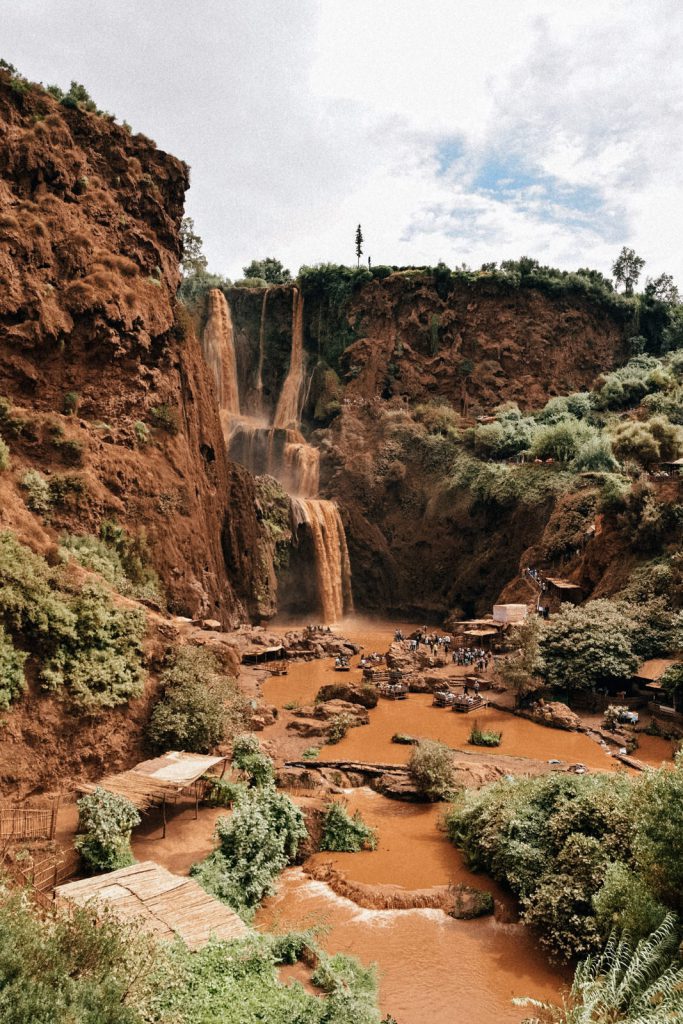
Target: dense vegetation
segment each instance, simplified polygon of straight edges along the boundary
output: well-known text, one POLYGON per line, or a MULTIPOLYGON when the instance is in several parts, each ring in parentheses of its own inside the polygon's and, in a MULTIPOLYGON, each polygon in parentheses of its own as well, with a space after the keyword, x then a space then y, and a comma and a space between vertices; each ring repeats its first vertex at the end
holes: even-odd
POLYGON ((200 647, 180 647, 172 655, 172 662, 161 675, 162 694, 154 707, 147 730, 148 741, 157 752, 171 749, 188 750, 199 753, 208 753, 219 743, 235 733, 243 724, 246 706, 234 680, 224 672, 216 656, 200 647))
POLYGON ((598 950, 615 925, 637 940, 659 926, 668 911, 679 915, 683 909, 683 865, 679 857, 683 836, 683 761, 679 758, 676 768, 648 772, 636 779, 623 775, 599 774, 581 777, 554 774, 534 779, 512 779, 461 796, 447 816, 448 837, 463 850, 470 865, 505 883, 520 899, 523 921, 539 930, 542 944, 557 958, 568 959, 598 950))
POLYGON ((347 956, 329 957, 317 948, 310 933, 277 936, 255 935, 238 942, 212 942, 194 954, 179 940, 171 944, 158 944, 150 937, 106 915, 97 918, 92 910, 55 911, 40 919, 22 897, 4 892, 0 901, 0 1017, 5 1024, 51 1024, 67 1020, 84 1024, 203 1024, 220 1020, 221 1024, 259 1024, 263 1022, 296 1021, 306 1024, 379 1024, 380 1016, 376 1006, 377 988, 373 969, 365 969, 347 956), (276 967, 296 960, 306 950, 313 950, 320 959, 313 979, 323 991, 322 997, 308 994, 300 983, 281 984, 276 967))
POLYGON ((79 585, 71 579, 66 569, 51 567, 46 560, 17 541, 12 533, 0 532, 0 636, 1 665, 0 690, 5 706, 19 695, 24 686, 22 666, 27 653, 41 687, 61 695, 74 706, 91 711, 114 707, 141 693, 143 676, 141 643, 146 627, 145 617, 141 612, 117 608, 106 591, 94 584, 79 585))

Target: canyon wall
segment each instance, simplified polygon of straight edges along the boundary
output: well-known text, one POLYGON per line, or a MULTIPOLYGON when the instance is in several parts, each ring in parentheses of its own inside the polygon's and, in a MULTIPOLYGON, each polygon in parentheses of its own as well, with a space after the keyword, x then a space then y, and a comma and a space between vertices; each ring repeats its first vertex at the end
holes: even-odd
POLYGON ((37 86, 18 91, 0 70, 0 395, 9 402, 14 428, 0 428, 11 446, 12 471, 1 476, 0 526, 45 549, 65 531, 97 533, 101 521, 114 518, 134 535, 146 534, 152 563, 161 577, 173 612, 217 618, 227 625, 253 614, 272 612, 265 570, 261 564, 252 477, 226 458, 213 383, 190 320, 174 299, 179 281, 179 231, 189 170, 182 162, 157 149, 154 143, 99 115, 61 105, 37 86), (41 519, 27 511, 22 481, 30 468, 48 477, 65 476, 77 496, 41 519))
MULTIPOLYGON (((423 403, 446 402, 463 428, 474 423, 477 416, 489 414, 502 402, 515 401, 523 409, 540 409, 551 396, 591 388, 597 377, 627 359, 625 339, 630 327, 617 307, 571 288, 553 296, 536 287, 507 285, 484 275, 474 280, 437 281, 432 273, 410 272, 368 282, 349 294, 341 311, 332 309, 332 300, 303 286, 305 369, 304 431, 321 450, 321 493, 338 501, 347 532, 356 608, 439 620, 455 607, 470 613, 487 611, 499 593, 517 574, 521 562, 539 546, 559 504, 551 486, 545 495, 531 477, 532 498, 480 502, 466 484, 442 488, 450 454, 417 431, 402 444, 394 436, 402 418, 409 435, 411 410, 423 403)), ((263 291, 233 288, 227 291, 232 309, 241 388, 255 389, 260 355, 264 348, 264 392, 273 410, 287 373, 291 286, 269 288, 264 317, 263 291)), ((292 590, 292 566, 281 577, 281 594, 292 590)), ((300 557, 291 561, 301 577, 300 557)))

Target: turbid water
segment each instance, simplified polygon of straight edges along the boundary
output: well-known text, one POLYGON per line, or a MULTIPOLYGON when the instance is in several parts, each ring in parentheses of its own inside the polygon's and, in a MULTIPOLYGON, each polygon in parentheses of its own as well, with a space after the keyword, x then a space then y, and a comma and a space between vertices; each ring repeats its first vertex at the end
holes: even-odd
MULTIPOLYGON (((312 867, 329 862, 350 881, 415 889, 457 882, 491 891, 496 901, 496 916, 468 922, 451 920, 440 910, 381 911, 365 909, 335 894, 327 884, 309 879, 302 869, 286 870, 276 895, 257 914, 258 926, 278 929, 323 923, 328 930, 323 941, 328 950, 352 953, 366 963, 378 963, 382 1009, 403 1024, 453 1024, 460 1021, 475 1024, 519 1024, 525 1013, 511 1004, 512 997, 527 995, 543 999, 555 999, 569 975, 550 966, 532 934, 514 920, 513 902, 490 878, 471 873, 439 827, 443 808, 437 805, 411 805, 388 800, 365 788, 346 793, 349 811, 360 810, 364 819, 378 831, 378 850, 351 854, 315 854, 306 865, 312 867)), ((411 748, 390 743, 394 731, 435 738, 464 750, 475 750, 466 743, 474 717, 432 707, 430 695, 411 695, 403 702, 382 701, 370 713, 370 725, 352 729, 340 743, 322 748, 319 759, 406 762, 411 748)), ((514 756, 582 762, 594 770, 619 770, 623 767, 587 735, 553 730, 501 711, 487 710, 476 715, 481 725, 503 731, 503 741, 497 752, 514 756)), ((323 683, 362 678, 354 658, 352 672, 337 676, 330 660, 290 663, 288 676, 269 678, 264 687, 264 698, 279 707, 291 702, 310 704, 323 683)), ((363 646, 366 652, 386 650, 397 627, 409 634, 414 624, 351 618, 340 624, 339 632, 363 646)), ((670 744, 652 737, 643 737, 643 760, 654 764, 670 755, 670 744)))

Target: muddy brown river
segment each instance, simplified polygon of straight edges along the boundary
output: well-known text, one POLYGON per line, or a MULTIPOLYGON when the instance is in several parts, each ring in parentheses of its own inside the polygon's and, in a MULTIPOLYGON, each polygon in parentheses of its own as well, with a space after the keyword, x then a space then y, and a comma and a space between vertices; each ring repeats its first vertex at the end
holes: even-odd
MULTIPOLYGON (((550 965, 530 932, 515 921, 513 902, 487 877, 470 873, 439 827, 443 806, 397 803, 364 788, 346 793, 350 811, 360 810, 365 820, 378 830, 379 842, 376 851, 353 854, 315 854, 309 863, 331 862, 349 880, 414 889, 460 882, 492 891, 497 907, 495 916, 467 922, 452 920, 439 910, 369 910, 335 894, 327 884, 309 879, 301 867, 284 872, 277 895, 266 902, 256 917, 259 927, 279 929, 317 924, 326 927, 323 943, 328 950, 351 953, 378 966, 382 1011, 393 1014, 400 1024, 519 1024, 526 1012, 511 1005, 512 997, 527 995, 542 999, 555 998, 570 976, 550 965)), ((390 743, 395 731, 433 738, 465 751, 473 717, 433 707, 431 695, 410 695, 406 701, 382 701, 370 713, 370 725, 352 729, 340 743, 320 749, 319 760, 346 759, 405 763, 411 748, 390 743)), ((553 730, 489 708, 475 716, 483 727, 503 730, 502 745, 489 753, 580 762, 595 770, 617 771, 623 767, 587 735, 553 730)), ((356 680, 362 677, 357 666, 348 674, 334 675, 331 660, 291 664, 287 677, 273 677, 264 684, 264 699, 282 708, 287 703, 311 704, 321 684, 338 679, 356 680)), ((399 625, 407 635, 416 625, 354 618, 341 623, 338 632, 363 645, 365 652, 385 652, 399 625)), ((644 736, 643 760, 654 764, 671 755, 669 743, 644 736)))

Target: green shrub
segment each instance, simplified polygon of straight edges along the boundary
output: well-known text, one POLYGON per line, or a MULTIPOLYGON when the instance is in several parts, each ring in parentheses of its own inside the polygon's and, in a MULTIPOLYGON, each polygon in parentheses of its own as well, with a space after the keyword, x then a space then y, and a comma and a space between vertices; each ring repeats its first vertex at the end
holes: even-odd
POLYGON ((38 665, 38 677, 43 687, 65 693, 73 704, 91 710, 113 707, 140 693, 143 680, 141 642, 146 626, 145 616, 140 612, 117 609, 102 590, 90 584, 75 594, 60 589, 58 574, 50 568, 45 560, 20 543, 8 532, 1 532, 0 540, 0 621, 15 642, 29 648, 38 665))
POLYGON ((94 872, 115 870, 129 865, 134 862, 130 845, 131 831, 142 820, 135 806, 125 798, 98 787, 93 792, 81 798, 77 804, 79 812, 78 833, 73 843, 89 869, 94 872))
POLYGON ((545 460, 549 458, 562 463, 567 463, 577 458, 580 452, 588 443, 597 437, 596 430, 588 424, 573 417, 568 417, 559 422, 539 427, 534 436, 531 448, 533 456, 545 460))
POLYGON ((488 747, 496 747, 500 745, 502 738, 502 731, 491 731, 481 730, 476 720, 468 737, 468 742, 473 745, 488 747))
POLYGON ((31 469, 25 472, 21 480, 21 486, 27 491, 26 503, 29 509, 40 514, 45 514, 49 512, 52 506, 52 496, 49 484, 47 480, 41 473, 36 470, 31 469))
POLYGON ((233 748, 232 765, 246 775, 252 785, 259 787, 272 784, 274 777, 274 766, 272 760, 263 753, 255 736, 248 734, 244 734, 234 739, 233 748))
POLYGON ((0 710, 6 710, 13 701, 22 694, 26 687, 24 672, 24 665, 27 655, 15 648, 10 637, 0 624, 0 710))
POLYGON ((179 429, 179 419, 177 409, 167 404, 162 404, 151 407, 149 411, 150 418, 153 425, 158 428, 166 431, 172 435, 177 434, 179 429))
POLYGON ((60 539, 63 554, 73 557, 79 564, 98 573, 122 594, 163 604, 162 586, 156 573, 148 564, 149 555, 144 534, 132 538, 122 527, 110 521, 105 521, 100 528, 100 536, 67 534, 60 539))
POLYGON ((245 791, 245 787, 244 783, 224 779, 214 778, 209 778, 206 793, 203 800, 210 806, 231 807, 245 791))
POLYGON ((318 757, 320 751, 320 747, 309 747, 304 750, 302 754, 302 759, 313 760, 318 757))
POLYGON ((662 923, 667 913, 666 907, 655 899, 649 887, 639 875, 623 863, 617 861, 607 867, 602 886, 593 898, 593 904, 599 929, 601 934, 609 934, 614 928, 622 933, 626 932, 636 942, 658 928, 662 923))
POLYGON ((8 470, 11 464, 9 448, 1 435, 0 437, 0 472, 8 470))
POLYGON ((430 801, 448 800, 453 797, 455 790, 455 782, 452 750, 442 742, 426 739, 420 741, 413 748, 408 764, 408 769, 420 792, 430 801))
POLYGON ((78 393, 74 391, 69 391, 64 396, 62 404, 62 410, 65 415, 72 415, 76 413, 78 407, 79 397, 78 393))
POLYGON ((146 424, 142 421, 139 420, 134 423, 133 430, 137 441, 140 447, 144 447, 148 444, 150 437, 150 431, 146 424))
POLYGON ((351 714, 347 712, 342 712, 333 716, 329 721, 326 733, 326 742, 331 745, 338 743, 345 737, 349 729, 356 724, 356 718, 351 714))
POLYGON ((355 812, 353 816, 349 815, 345 804, 339 801, 332 801, 328 806, 324 816, 320 850, 334 852, 357 852, 363 850, 375 849, 377 844, 377 836, 375 831, 364 822, 359 811, 355 812))
POLYGON ((171 749, 184 750, 200 753, 208 753, 243 724, 245 705, 234 680, 225 674, 214 655, 200 647, 185 646, 176 650, 173 663, 161 676, 163 695, 154 707, 147 730, 147 737, 153 748, 159 752, 171 749))
POLYGON ((248 789, 238 797, 232 816, 218 819, 216 826, 219 848, 204 861, 193 866, 191 873, 203 887, 244 916, 249 917, 257 904, 268 894, 272 893, 275 878, 296 857, 299 845, 307 836, 303 814, 286 795, 279 793, 271 783, 248 789))
POLYGON ((64 462, 70 465, 80 465, 83 460, 83 444, 77 440, 56 438, 51 442, 54 448, 62 458, 64 462))
POLYGON ((576 472, 600 472, 611 473, 618 469, 618 464, 614 456, 609 438, 602 436, 594 436, 587 439, 579 448, 571 464, 572 470, 576 472))

